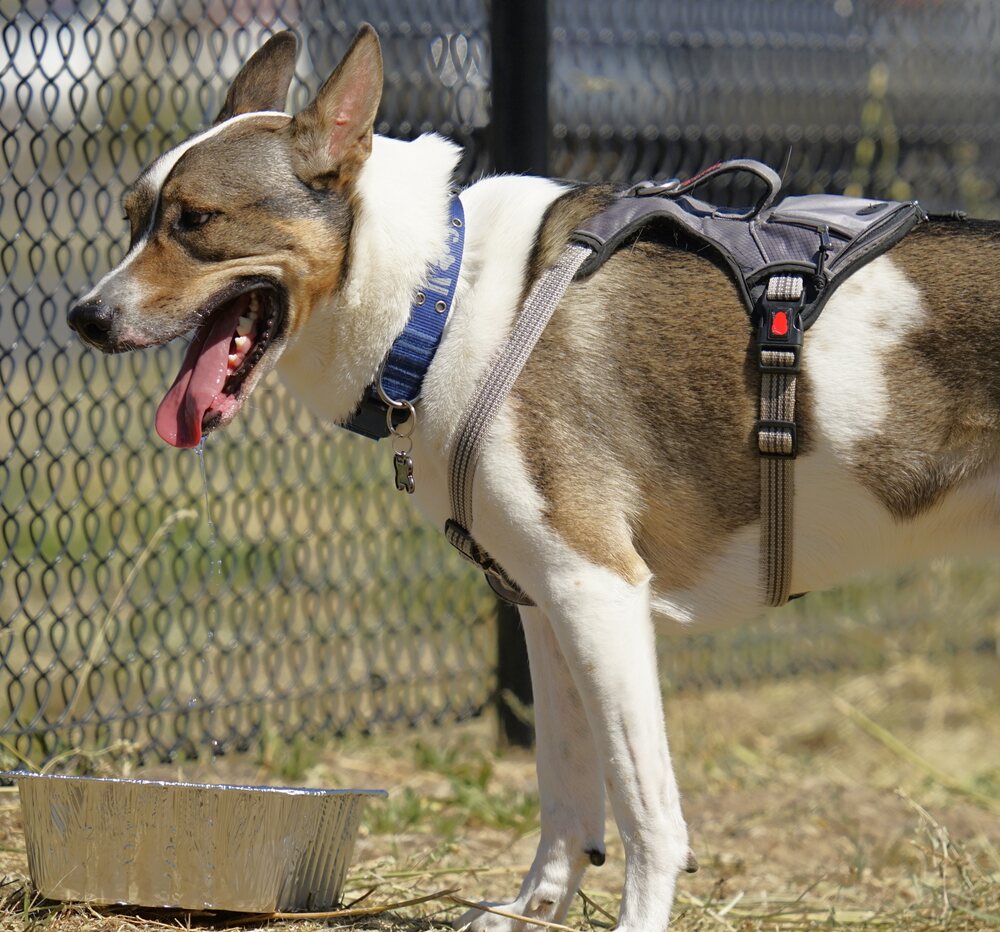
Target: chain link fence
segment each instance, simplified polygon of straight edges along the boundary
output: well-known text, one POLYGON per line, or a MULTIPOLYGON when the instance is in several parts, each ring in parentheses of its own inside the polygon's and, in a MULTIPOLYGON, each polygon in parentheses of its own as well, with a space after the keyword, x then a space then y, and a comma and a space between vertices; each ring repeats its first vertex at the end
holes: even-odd
MULTIPOLYGON (((301 107, 345 50, 359 21, 372 21, 382 38, 387 78, 378 131, 407 138, 436 129, 465 146, 460 181, 490 170, 490 56, 519 56, 518 48, 490 48, 488 4, 471 0, 294 0, 0 1, 0 261, 4 273, 0 307, 0 763, 23 757, 39 764, 65 748, 123 740, 156 757, 245 748, 270 735, 283 739, 460 719, 481 712, 496 691, 492 598, 435 529, 419 524, 390 483, 384 449, 317 424, 270 378, 235 425, 209 439, 203 455, 165 448, 152 433, 154 408, 179 364, 179 346, 109 358, 83 348, 64 324, 67 304, 121 257, 126 237, 119 196, 144 164, 203 125, 219 108, 230 78, 267 33, 290 25, 304 41, 290 107, 301 107)), ((721 157, 750 154, 783 168, 790 191, 832 190, 922 200, 929 209, 999 214, 1000 12, 994 3, 868 0, 681 0, 619 3, 549 0, 549 83, 550 173, 563 177, 625 181, 689 174, 721 157)), ((883 634, 863 648, 842 636, 872 605, 855 589, 819 602, 735 634, 672 638, 663 657, 668 677, 677 686, 698 686, 845 664, 886 653, 883 634)), ((901 625, 926 610, 926 577, 879 590, 901 625)), ((996 618, 1000 595, 988 589, 979 609, 996 618)), ((741 190, 721 187, 712 194, 739 200, 741 190)))
MULTIPOLYGON (((831 192, 901 199, 918 198, 932 211, 963 210, 996 217, 1000 177, 1000 10, 994 0, 729 0, 605 3, 594 0, 550 0, 552 171, 556 176, 588 180, 636 181, 651 177, 688 176, 719 160, 736 154, 757 158, 781 169, 788 192, 831 192)), ((737 198, 746 179, 735 178, 716 187, 713 196, 737 198)))
POLYGON ((232 76, 270 30, 297 26, 304 44, 290 105, 301 107, 346 50, 358 22, 370 18, 380 31, 388 67, 379 132, 408 137, 437 128, 465 145, 464 177, 484 170, 487 110, 486 13, 483 3, 380 3, 291 3, 113 2, 5 4, 0 79, 3 164, 0 234, 4 277, 0 334, 0 507, 4 550, 0 559, 0 734, 11 752, 40 761, 68 747, 125 739, 159 756, 246 747, 270 733, 282 739, 467 717, 481 711, 493 692, 493 600, 436 529, 420 524, 389 481, 385 449, 317 424, 273 382, 255 394, 239 424, 208 439, 203 456, 169 449, 151 432, 156 404, 179 366, 181 346, 110 358, 83 348, 64 324, 69 301, 120 259, 126 239, 119 198, 144 164, 197 129, 218 110, 232 76))

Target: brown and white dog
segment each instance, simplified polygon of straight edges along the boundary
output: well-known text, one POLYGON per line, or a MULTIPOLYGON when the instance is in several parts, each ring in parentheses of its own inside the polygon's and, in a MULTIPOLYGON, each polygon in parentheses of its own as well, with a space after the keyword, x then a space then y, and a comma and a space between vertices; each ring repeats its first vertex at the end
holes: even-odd
MULTIPOLYGON (((654 647, 654 613, 680 623, 718 624, 759 612, 759 464, 753 443, 758 388, 746 312, 726 273, 707 259, 646 238, 617 253, 592 278, 572 285, 516 384, 483 452, 475 485, 476 538, 538 603, 523 612, 535 699, 542 829, 537 855, 510 912, 560 922, 587 865, 603 861, 606 797, 624 840, 627 871, 619 927, 650 932, 667 928, 677 873, 688 863, 688 840, 666 741, 654 647)), ((445 246, 450 186, 460 151, 434 134, 405 143, 372 135, 383 79, 378 40, 367 26, 311 104, 293 117, 282 112, 298 45, 288 32, 274 37, 242 69, 214 126, 161 156, 133 185, 125 199, 133 240, 126 257, 70 312, 70 324, 89 342, 108 353, 156 345, 195 332, 181 373, 159 407, 156 429, 170 443, 185 447, 231 420, 265 373, 275 366, 291 391, 331 425, 348 419, 406 321, 413 296, 445 246)), ((983 553, 1000 540, 1000 284, 1000 224, 928 222, 843 284, 807 337, 799 393, 801 453, 797 463, 792 592, 816 591, 856 574, 941 554, 983 553)), ((570 231, 609 201, 609 190, 530 177, 492 177, 465 189, 466 249, 454 309, 424 385, 414 443, 418 504, 439 528, 449 516, 446 471, 455 428, 485 367, 504 339, 532 281, 559 256, 570 231)), ((460 921, 510 932, 524 923, 475 910, 460 921)))

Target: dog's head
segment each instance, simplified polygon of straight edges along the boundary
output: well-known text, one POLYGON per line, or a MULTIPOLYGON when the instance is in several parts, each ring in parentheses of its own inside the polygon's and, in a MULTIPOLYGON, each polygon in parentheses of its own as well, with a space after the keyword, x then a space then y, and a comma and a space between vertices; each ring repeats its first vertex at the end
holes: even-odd
POLYGON ((195 446, 204 432, 228 423, 322 299, 337 290, 344 274, 353 213, 352 202, 355 181, 371 150, 373 126, 382 91, 382 65, 378 39, 371 26, 362 26, 346 56, 306 109, 291 118, 283 110, 297 54, 297 39, 289 31, 274 36, 247 63, 236 77, 214 126, 164 154, 145 171, 125 195, 124 206, 131 229, 131 245, 122 262, 69 311, 69 324, 85 341, 108 353, 158 345, 194 332, 180 372, 158 408, 155 429, 164 440, 178 447, 195 446))

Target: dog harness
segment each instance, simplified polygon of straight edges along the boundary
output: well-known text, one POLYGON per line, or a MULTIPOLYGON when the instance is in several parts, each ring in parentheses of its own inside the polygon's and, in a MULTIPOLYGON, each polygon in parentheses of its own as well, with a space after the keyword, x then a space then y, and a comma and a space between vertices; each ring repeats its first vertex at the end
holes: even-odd
POLYGON ((706 247, 730 272, 749 314, 760 381, 759 417, 755 426, 761 474, 760 578, 766 604, 776 606, 788 601, 792 562, 793 465, 798 449, 795 409, 796 380, 800 371, 803 337, 835 290, 850 274, 894 245, 927 216, 916 202, 895 202, 831 195, 792 196, 773 204, 782 184, 772 168, 750 159, 721 162, 684 181, 644 182, 621 192, 611 205, 576 228, 558 262, 543 272, 531 289, 507 340, 480 382, 459 426, 449 465, 452 516, 445 528, 448 539, 461 553, 484 570, 492 588, 503 598, 519 604, 532 604, 529 598, 473 537, 472 489, 476 465, 492 424, 547 323, 571 282, 592 276, 615 251, 648 227, 660 225, 680 233, 684 243, 703 252, 706 247), (727 173, 748 173, 764 183, 764 195, 749 209, 716 206, 691 196, 694 190, 711 179, 727 173))

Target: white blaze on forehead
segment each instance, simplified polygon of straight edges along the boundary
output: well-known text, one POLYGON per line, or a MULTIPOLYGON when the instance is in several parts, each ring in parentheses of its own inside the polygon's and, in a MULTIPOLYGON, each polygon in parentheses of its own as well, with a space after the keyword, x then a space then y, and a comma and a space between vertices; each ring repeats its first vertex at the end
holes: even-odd
POLYGON ((254 119, 279 116, 289 118, 283 111, 260 111, 237 115, 192 137, 160 156, 142 176, 141 182, 152 187, 157 205, 163 184, 176 164, 185 153, 199 144, 213 138, 234 125, 254 119))
POLYGON ((114 280, 124 273, 148 242, 158 209, 163 185, 178 162, 185 153, 199 144, 217 136, 234 125, 258 118, 271 118, 278 116, 290 119, 289 115, 280 111, 260 111, 238 115, 197 134, 160 156, 140 177, 137 184, 151 189, 152 206, 150 210, 147 225, 118 265, 104 276, 98 283, 81 301, 86 302, 95 300, 99 297, 107 304, 135 303, 141 301, 141 289, 130 279, 114 280))

